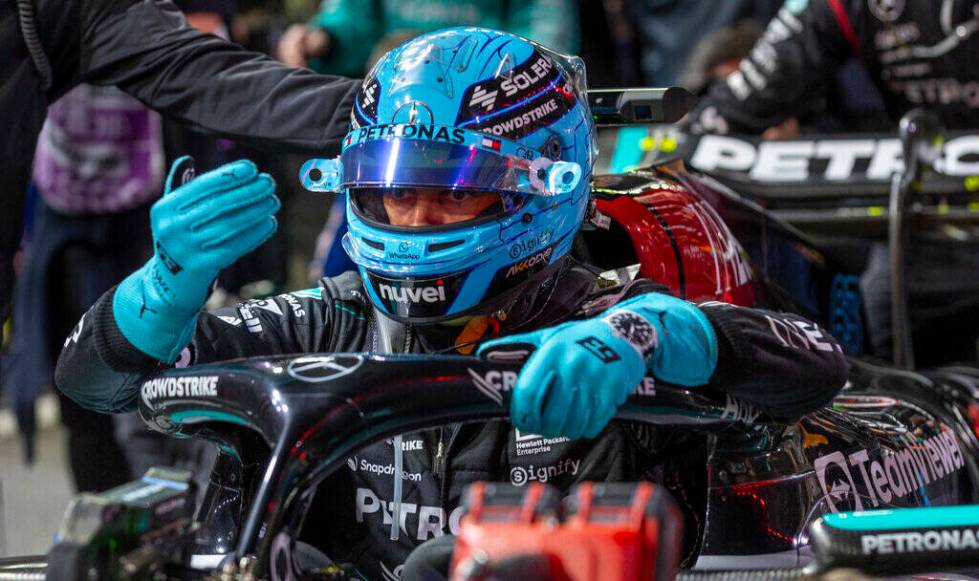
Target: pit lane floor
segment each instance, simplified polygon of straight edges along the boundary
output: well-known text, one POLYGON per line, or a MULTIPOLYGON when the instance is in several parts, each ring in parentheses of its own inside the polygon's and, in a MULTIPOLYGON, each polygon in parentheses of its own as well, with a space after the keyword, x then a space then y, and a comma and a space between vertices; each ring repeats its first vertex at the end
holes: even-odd
MULTIPOLYGON (((0 557, 43 553, 47 552, 69 501, 73 494, 66 456, 65 434, 55 416, 55 421, 43 421, 37 436, 35 465, 29 467, 24 464, 20 438, 7 432, 0 437, 0 557)), ((40 410, 41 421, 47 414, 40 410)))

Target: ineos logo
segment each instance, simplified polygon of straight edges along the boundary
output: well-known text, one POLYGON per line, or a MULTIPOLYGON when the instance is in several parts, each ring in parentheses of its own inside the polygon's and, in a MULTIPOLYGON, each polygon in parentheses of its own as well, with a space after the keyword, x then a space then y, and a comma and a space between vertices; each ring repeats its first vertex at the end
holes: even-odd
POLYGON ((295 379, 306 382, 314 383, 330 381, 347 375, 358 369, 363 364, 363 357, 358 355, 338 354, 334 355, 305 357, 298 358, 290 362, 287 368, 287 373, 295 379))

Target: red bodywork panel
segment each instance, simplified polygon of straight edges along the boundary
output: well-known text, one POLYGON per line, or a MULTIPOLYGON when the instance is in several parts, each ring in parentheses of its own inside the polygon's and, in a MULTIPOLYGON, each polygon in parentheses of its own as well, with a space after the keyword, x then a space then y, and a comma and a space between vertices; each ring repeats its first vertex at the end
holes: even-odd
POLYGON ((625 231, 631 240, 641 267, 639 275, 668 286, 676 296, 695 302, 720 301, 745 306, 754 306, 756 297, 752 286, 753 273, 742 248, 714 208, 692 193, 678 181, 658 180, 640 192, 609 196, 599 196, 595 207, 625 231))
POLYGON ((524 489, 522 501, 503 504, 487 502, 487 484, 478 483, 470 488, 468 513, 463 518, 454 553, 451 579, 458 581, 494 578, 548 579, 559 581, 629 581, 671 579, 675 576, 682 543, 682 517, 668 493, 648 482, 629 485, 620 485, 616 495, 601 494, 607 485, 583 482, 573 493, 573 508, 561 521, 556 510, 541 509, 540 504, 547 487, 536 482, 524 489), (532 566, 519 562, 524 557, 534 558, 532 566), (476 559, 484 564, 482 571, 473 564, 476 559), (622 486, 630 488, 628 494, 622 495, 622 486))

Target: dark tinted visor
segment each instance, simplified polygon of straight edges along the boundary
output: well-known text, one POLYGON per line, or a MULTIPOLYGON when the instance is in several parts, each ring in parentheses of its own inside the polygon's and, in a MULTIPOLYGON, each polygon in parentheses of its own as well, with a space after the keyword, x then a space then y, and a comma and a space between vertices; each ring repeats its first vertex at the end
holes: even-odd
POLYGON ((523 204, 525 196, 511 194, 425 187, 395 187, 391 188, 357 188, 348 190, 354 210, 361 218, 378 223, 399 227, 428 227, 459 224, 502 216, 518 210, 523 204))

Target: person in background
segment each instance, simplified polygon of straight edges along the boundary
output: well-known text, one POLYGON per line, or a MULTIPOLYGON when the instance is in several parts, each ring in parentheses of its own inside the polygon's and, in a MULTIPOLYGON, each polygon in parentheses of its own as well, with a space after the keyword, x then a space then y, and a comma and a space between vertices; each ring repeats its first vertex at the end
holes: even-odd
MULTIPOLYGON (((713 83, 723 79, 739 69, 742 59, 747 56, 760 38, 763 30, 759 23, 753 20, 743 20, 733 26, 721 28, 698 43, 683 71, 679 84, 699 96, 703 96, 713 83)), ((769 128, 762 135, 762 139, 776 139, 797 137, 800 133, 800 123, 796 117, 791 117, 780 124, 769 128)))
POLYGON ((731 26, 737 22, 749 19, 764 25, 774 16, 783 0, 699 0, 695 2, 676 0, 625 0, 626 10, 630 20, 634 23, 639 54, 639 67, 642 81, 645 86, 663 87, 677 84, 686 64, 700 41, 720 29, 731 26))
POLYGON ((750 51, 761 36, 763 26, 755 20, 742 20, 730 26, 726 26, 707 36, 698 42, 686 63, 677 83, 697 95, 703 95, 714 81, 721 79, 738 69, 741 61, 750 51))
MULTIPOLYGON (((40 136, 34 162, 33 183, 36 194, 32 231, 25 253, 25 263, 16 287, 13 348, 6 370, 6 389, 25 440, 28 461, 33 461, 34 403, 43 388, 53 383, 53 367, 64 340, 81 315, 104 293, 152 253, 146 237, 149 231, 149 206, 156 198, 163 179, 164 162, 160 116, 115 88, 80 85, 51 106, 40 136)), ((84 409, 58 392, 62 422, 66 429, 69 464, 77 491, 102 491, 127 481, 131 475, 125 454, 114 438, 114 418, 84 409)))
MULTIPOLYGON (((825 95, 842 68, 857 58, 880 94, 892 129, 903 114, 915 107, 924 107, 937 113, 949 129, 979 128, 979 32, 979 0, 788 0, 769 25, 760 40, 735 71, 711 87, 708 95, 695 106, 686 122, 688 130, 697 133, 737 133, 760 134, 793 118, 813 112, 818 116, 827 112, 825 95)), ((916 240, 908 250, 912 329, 917 364, 927 366, 959 361, 976 361, 979 332, 979 249, 975 243, 916 240)), ((886 246, 877 245, 871 250, 870 263, 861 281, 874 353, 887 358, 891 356, 890 273, 886 246)))
POLYGON ((335 150, 345 129, 357 82, 291 68, 190 27, 181 13, 166 0, 20 0, 0 3, 0 134, 0 153, 5 165, 0 174, 0 322, 7 319, 14 280, 13 259, 20 243, 33 156, 48 106, 80 83, 117 87, 161 113, 236 140, 278 151, 315 152, 335 150))
POLYGON ((373 59, 413 36, 436 29, 454 26, 477 25, 506 30, 546 45, 557 51, 566 53, 576 51, 579 41, 576 0, 422 0, 323 0, 319 11, 308 23, 291 25, 286 31, 279 44, 279 59, 291 66, 309 66, 315 70, 349 76, 363 76, 373 59))
POLYGON ((758 134, 786 119, 825 105, 823 97, 842 68, 855 57, 860 60, 881 95, 892 124, 914 106, 924 106, 937 111, 949 126, 960 128, 979 128, 979 101, 971 88, 979 78, 979 65, 973 57, 979 49, 979 2, 975 0, 910 0, 899 2, 880 0, 791 0, 780 10, 750 54, 724 82, 715 84, 691 114, 691 128, 696 131, 758 134))

